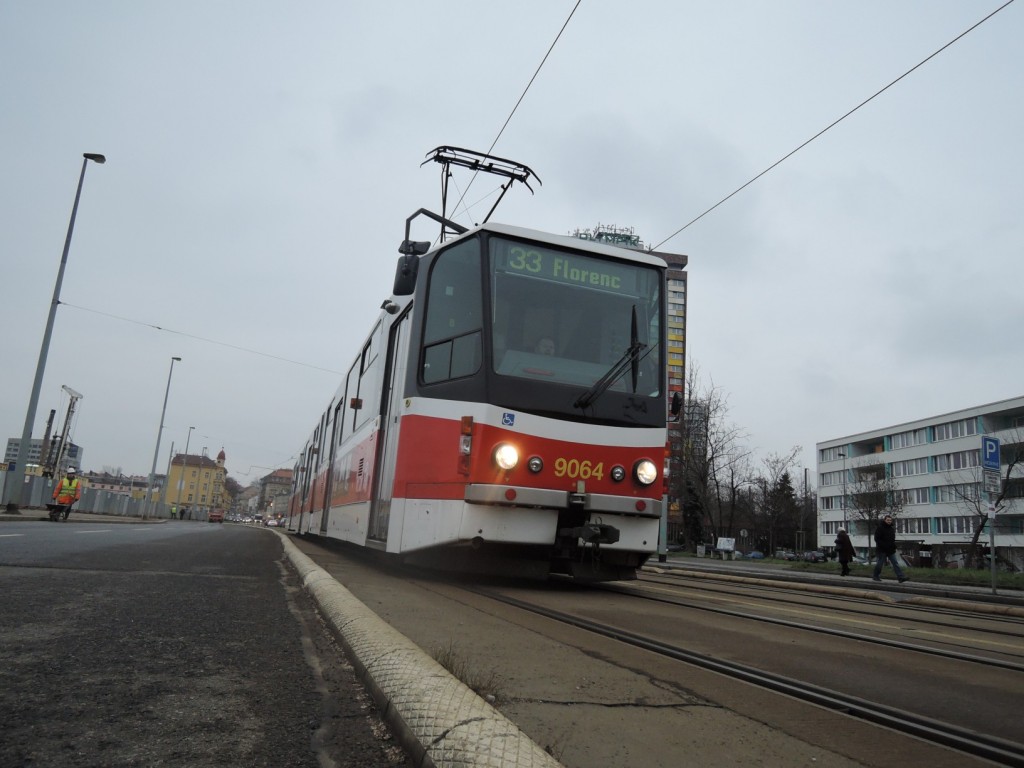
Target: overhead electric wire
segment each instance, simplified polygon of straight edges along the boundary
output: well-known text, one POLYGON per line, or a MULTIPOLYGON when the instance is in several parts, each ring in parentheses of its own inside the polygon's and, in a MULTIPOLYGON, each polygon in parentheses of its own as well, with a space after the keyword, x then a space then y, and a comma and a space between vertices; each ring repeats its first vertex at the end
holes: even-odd
MULTIPOLYGON (((507 118, 488 149, 486 154, 491 154, 501 137, 504 131, 517 111, 540 72, 565 30, 582 1, 578 0, 574 6, 529 81, 507 118)), ((469 183, 463 192, 455 206, 455 211, 457 212, 480 170, 476 170, 472 176, 469 183)))
POLYGON ((60 301, 61 305, 100 315, 188 338, 276 360, 287 363, 338 375, 344 375, 343 372, 281 357, 264 352, 180 331, 150 323, 112 314, 98 310, 60 301))
POLYGON ((909 75, 946 49, 1014 2, 1016 0, 1008 0, 1005 3, 945 44, 914 66, 840 117, 742 185, 728 195, 654 246, 652 250, 656 250, 674 238, 690 226, 768 173, 790 157, 808 145, 861 108, 909 75))

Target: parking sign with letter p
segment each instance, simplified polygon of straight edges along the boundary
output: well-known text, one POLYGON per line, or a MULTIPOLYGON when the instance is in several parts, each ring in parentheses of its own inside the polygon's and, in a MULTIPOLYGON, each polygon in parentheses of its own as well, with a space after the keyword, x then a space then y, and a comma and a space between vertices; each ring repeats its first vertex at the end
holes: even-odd
POLYGON ((983 436, 981 448, 982 467, 986 470, 994 470, 998 472, 1000 468, 1000 442, 998 438, 983 436))

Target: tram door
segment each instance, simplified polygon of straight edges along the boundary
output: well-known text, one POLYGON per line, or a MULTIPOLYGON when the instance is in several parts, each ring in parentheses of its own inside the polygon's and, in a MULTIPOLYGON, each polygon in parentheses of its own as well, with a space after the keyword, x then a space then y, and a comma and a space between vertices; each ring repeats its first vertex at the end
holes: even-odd
POLYGON ((410 312, 406 313, 393 324, 390 332, 381 404, 382 411, 377 446, 377 456, 374 465, 379 468, 376 476, 370 515, 368 538, 383 542, 387 540, 396 464, 403 386, 406 371, 409 343, 410 312))
POLYGON ((320 529, 321 534, 327 533, 333 490, 333 482, 338 433, 341 429, 344 416, 344 405, 345 401, 344 397, 334 408, 332 416, 332 428, 330 432, 330 442, 328 472, 325 487, 320 529))

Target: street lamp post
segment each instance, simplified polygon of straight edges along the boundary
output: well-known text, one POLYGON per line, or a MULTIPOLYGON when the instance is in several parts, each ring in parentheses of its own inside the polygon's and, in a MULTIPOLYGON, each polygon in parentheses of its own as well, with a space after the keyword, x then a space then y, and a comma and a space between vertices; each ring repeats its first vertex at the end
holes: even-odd
POLYGON ((55 284, 47 321, 42 342, 22 435, 20 439, 15 469, 10 479, 8 497, 8 511, 15 511, 23 502, 25 475, 32 430, 41 389, 54 322, 67 261, 87 164, 90 160, 99 164, 105 163, 105 155, 91 153, 83 153, 83 162, 72 210, 61 260, 55 284))
POLYGON ((191 433, 196 427, 191 425, 188 429, 185 451, 180 475, 178 482, 176 497, 176 506, 178 507, 179 515, 179 519, 183 519, 181 516, 182 507, 181 509, 180 499, 182 488, 184 482, 185 470, 187 467, 188 455, 191 433))
POLYGON ((843 460, 843 488, 841 501, 843 516, 843 529, 850 533, 847 529, 847 472, 846 463, 847 453, 840 451, 839 454, 843 460))
POLYGON ((152 466, 148 481, 145 501, 144 501, 142 518, 146 519, 151 497, 151 493, 154 482, 159 450, 170 386, 175 361, 181 361, 181 357, 172 357, 169 372, 156 442, 152 466))

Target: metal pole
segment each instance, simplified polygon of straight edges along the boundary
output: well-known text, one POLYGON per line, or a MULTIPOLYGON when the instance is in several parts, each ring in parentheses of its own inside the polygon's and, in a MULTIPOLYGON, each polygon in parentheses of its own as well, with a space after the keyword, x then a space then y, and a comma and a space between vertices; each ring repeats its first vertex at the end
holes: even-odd
POLYGON ((171 464, 173 459, 175 446, 173 441, 169 452, 168 461, 165 479, 165 483, 163 487, 161 495, 162 503, 166 506, 168 499, 168 485, 170 476, 171 464))
POLYGON ((67 261, 87 164, 91 160, 99 164, 105 163, 105 157, 101 154, 83 153, 83 162, 72 210, 61 260, 55 284, 47 321, 45 328, 22 435, 21 435, 15 469, 9 478, 7 498, 8 511, 17 512, 19 506, 24 504, 25 471, 27 463, 32 430, 38 404, 54 322, 67 261))
POLYGON ((149 476, 146 493, 146 497, 144 501, 142 519, 146 519, 150 503, 152 489, 154 481, 165 414, 169 393, 169 389, 173 372, 174 363, 182 359, 179 357, 172 357, 169 372, 158 432, 151 471, 149 476))
POLYGON ((201 451, 200 455, 199 470, 197 473, 197 497, 199 499, 201 475, 202 470, 205 466, 205 462, 208 457, 208 447, 204 446, 201 451))
MULTIPOLYGON (((990 560, 991 588, 993 596, 997 594, 997 569, 995 539, 996 507, 994 503, 989 503, 987 520, 989 527, 990 549, 990 560)), ((991 499, 992 494, 989 494, 991 499)))
POLYGON ((191 425, 188 430, 183 462, 181 472, 178 480, 176 498, 176 505, 179 511, 179 520, 180 518, 181 505, 180 500, 181 492, 184 481, 185 469, 187 468, 188 454, 191 433, 196 427, 191 425))

